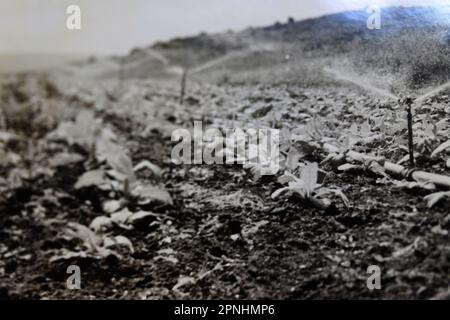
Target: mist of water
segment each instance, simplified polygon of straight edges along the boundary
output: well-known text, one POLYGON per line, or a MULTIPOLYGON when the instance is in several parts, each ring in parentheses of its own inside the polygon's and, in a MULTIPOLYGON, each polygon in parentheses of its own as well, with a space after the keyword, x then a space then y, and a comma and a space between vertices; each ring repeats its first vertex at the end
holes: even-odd
POLYGON ((429 91, 416 98, 415 102, 417 103, 421 103, 427 99, 432 97, 432 96, 436 95, 440 92, 447 89, 450 89, 450 81, 449 81, 445 83, 437 87, 436 87, 429 91))
POLYGON ((201 65, 191 70, 190 73, 191 74, 199 73, 207 70, 224 64, 235 59, 247 56, 248 54, 260 52, 271 52, 276 50, 276 47, 271 43, 253 43, 250 47, 245 50, 241 51, 234 51, 224 55, 218 58, 208 61, 201 65))
POLYGON ((368 92, 370 92, 378 96, 395 100, 399 100, 399 97, 387 90, 376 86, 372 84, 369 80, 349 73, 343 73, 342 71, 326 67, 324 70, 327 74, 331 75, 334 79, 351 83, 368 92))
POLYGON ((241 56, 245 55, 245 52, 232 52, 216 59, 211 60, 191 70, 190 73, 191 75, 194 74, 202 72, 207 70, 225 63, 241 56))

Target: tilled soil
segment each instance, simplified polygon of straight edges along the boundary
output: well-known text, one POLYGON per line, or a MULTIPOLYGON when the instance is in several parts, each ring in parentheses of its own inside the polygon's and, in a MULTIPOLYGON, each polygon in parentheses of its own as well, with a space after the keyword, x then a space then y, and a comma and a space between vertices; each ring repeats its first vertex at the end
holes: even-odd
MULTIPOLYGON (((126 237, 134 244, 135 253, 125 253, 123 260, 113 256, 103 259, 75 258, 50 262, 53 250, 64 248, 75 249, 77 244, 59 236, 67 221, 88 225, 95 217, 103 214, 101 205, 108 195, 94 188, 76 190, 72 187, 84 170, 82 163, 58 170, 53 177, 39 177, 0 197, 0 298, 20 299, 95 298, 130 299, 321 299, 364 298, 401 299, 443 297, 449 293, 450 250, 448 234, 435 232, 437 225, 442 230, 450 230, 449 205, 445 204, 428 209, 420 191, 398 189, 377 183, 377 177, 330 172, 330 179, 340 186, 351 202, 350 209, 338 204, 324 212, 293 198, 272 200, 271 195, 278 185, 271 176, 255 182, 250 174, 237 165, 175 165, 170 163, 172 143, 169 138, 155 130, 143 139, 141 125, 131 117, 124 117, 101 111, 97 113, 127 145, 134 161, 149 160, 160 166, 164 172, 161 183, 174 199, 173 205, 161 205, 148 208, 164 217, 160 223, 131 230, 115 230, 126 237), (67 267, 72 264, 80 266, 82 274, 81 290, 66 289, 67 267), (367 288, 367 267, 376 264, 381 268, 381 289, 372 291, 367 288)), ((142 172, 140 179, 151 179, 142 172)))

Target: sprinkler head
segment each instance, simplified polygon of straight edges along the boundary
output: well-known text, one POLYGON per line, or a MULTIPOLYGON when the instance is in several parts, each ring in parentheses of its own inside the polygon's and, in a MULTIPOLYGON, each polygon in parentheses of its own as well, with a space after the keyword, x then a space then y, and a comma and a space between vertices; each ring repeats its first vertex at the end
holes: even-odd
POLYGON ((403 103, 407 108, 407 114, 408 134, 408 146, 410 165, 412 167, 414 167, 414 152, 413 131, 413 122, 412 107, 413 99, 409 96, 408 96, 403 99, 403 103))
POLYGON ((409 106, 412 105, 413 101, 413 98, 409 97, 411 96, 407 96, 399 100, 399 101, 401 104, 409 106))

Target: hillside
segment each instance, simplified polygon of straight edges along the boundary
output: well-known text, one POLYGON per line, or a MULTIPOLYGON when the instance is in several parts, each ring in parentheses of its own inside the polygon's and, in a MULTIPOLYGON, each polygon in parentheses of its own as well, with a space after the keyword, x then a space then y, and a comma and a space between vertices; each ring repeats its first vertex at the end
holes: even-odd
POLYGON ((228 32, 220 34, 203 34, 187 38, 179 38, 166 42, 156 43, 147 48, 135 49, 125 59, 126 76, 130 78, 158 77, 174 73, 164 71, 169 66, 193 69, 195 73, 214 74, 216 79, 228 78, 242 80, 241 75, 245 73, 247 80, 267 82, 267 69, 270 68, 270 78, 292 81, 303 81, 306 74, 321 72, 324 64, 353 73, 368 75, 382 80, 398 90, 426 87, 446 80, 450 70, 450 37, 448 33, 450 6, 443 7, 383 8, 381 13, 382 25, 380 30, 369 30, 366 26, 366 21, 369 14, 365 11, 348 12, 324 16, 319 18, 281 23, 259 28, 250 28, 240 32, 228 32))

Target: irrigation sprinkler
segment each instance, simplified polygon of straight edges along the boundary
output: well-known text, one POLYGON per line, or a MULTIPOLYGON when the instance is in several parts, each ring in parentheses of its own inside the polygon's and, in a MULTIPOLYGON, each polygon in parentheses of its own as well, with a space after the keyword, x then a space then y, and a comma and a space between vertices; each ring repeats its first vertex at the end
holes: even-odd
POLYGON ((420 104, 427 99, 437 94, 442 91, 450 88, 450 81, 440 86, 413 99, 409 96, 399 102, 406 106, 407 112, 408 136, 408 144, 409 158, 410 166, 414 168, 414 157, 413 126, 413 121, 412 108, 413 102, 416 106, 420 104))
MULTIPOLYGON (((324 71, 333 77, 338 80, 349 82, 365 90, 380 96, 380 95, 393 100, 397 99, 400 105, 406 106, 408 127, 408 147, 410 168, 405 167, 388 161, 381 157, 376 157, 353 151, 346 152, 347 159, 362 162, 371 161, 375 161, 381 164, 387 172, 401 177, 418 181, 427 181, 441 187, 450 188, 450 177, 448 176, 421 171, 414 170, 414 152, 413 129, 413 125, 412 104, 418 105, 422 104, 425 100, 430 98, 444 90, 450 89, 450 81, 447 82, 413 99, 409 96, 403 99, 401 99, 390 92, 372 85, 360 78, 354 76, 350 76, 341 72, 325 67, 324 71)), ((333 152, 331 147, 329 152, 333 152)), ((450 158, 447 162, 450 163, 450 158)))
POLYGON ((180 94, 179 101, 180 105, 182 105, 184 101, 185 92, 186 88, 187 77, 188 69, 186 68, 184 68, 182 74, 180 88, 180 94))
POLYGON ((409 97, 406 97, 401 103, 406 106, 407 114, 408 139, 409 163, 410 162, 410 167, 414 167, 415 163, 414 158, 414 151, 413 130, 413 124, 412 107, 413 99, 409 97))

